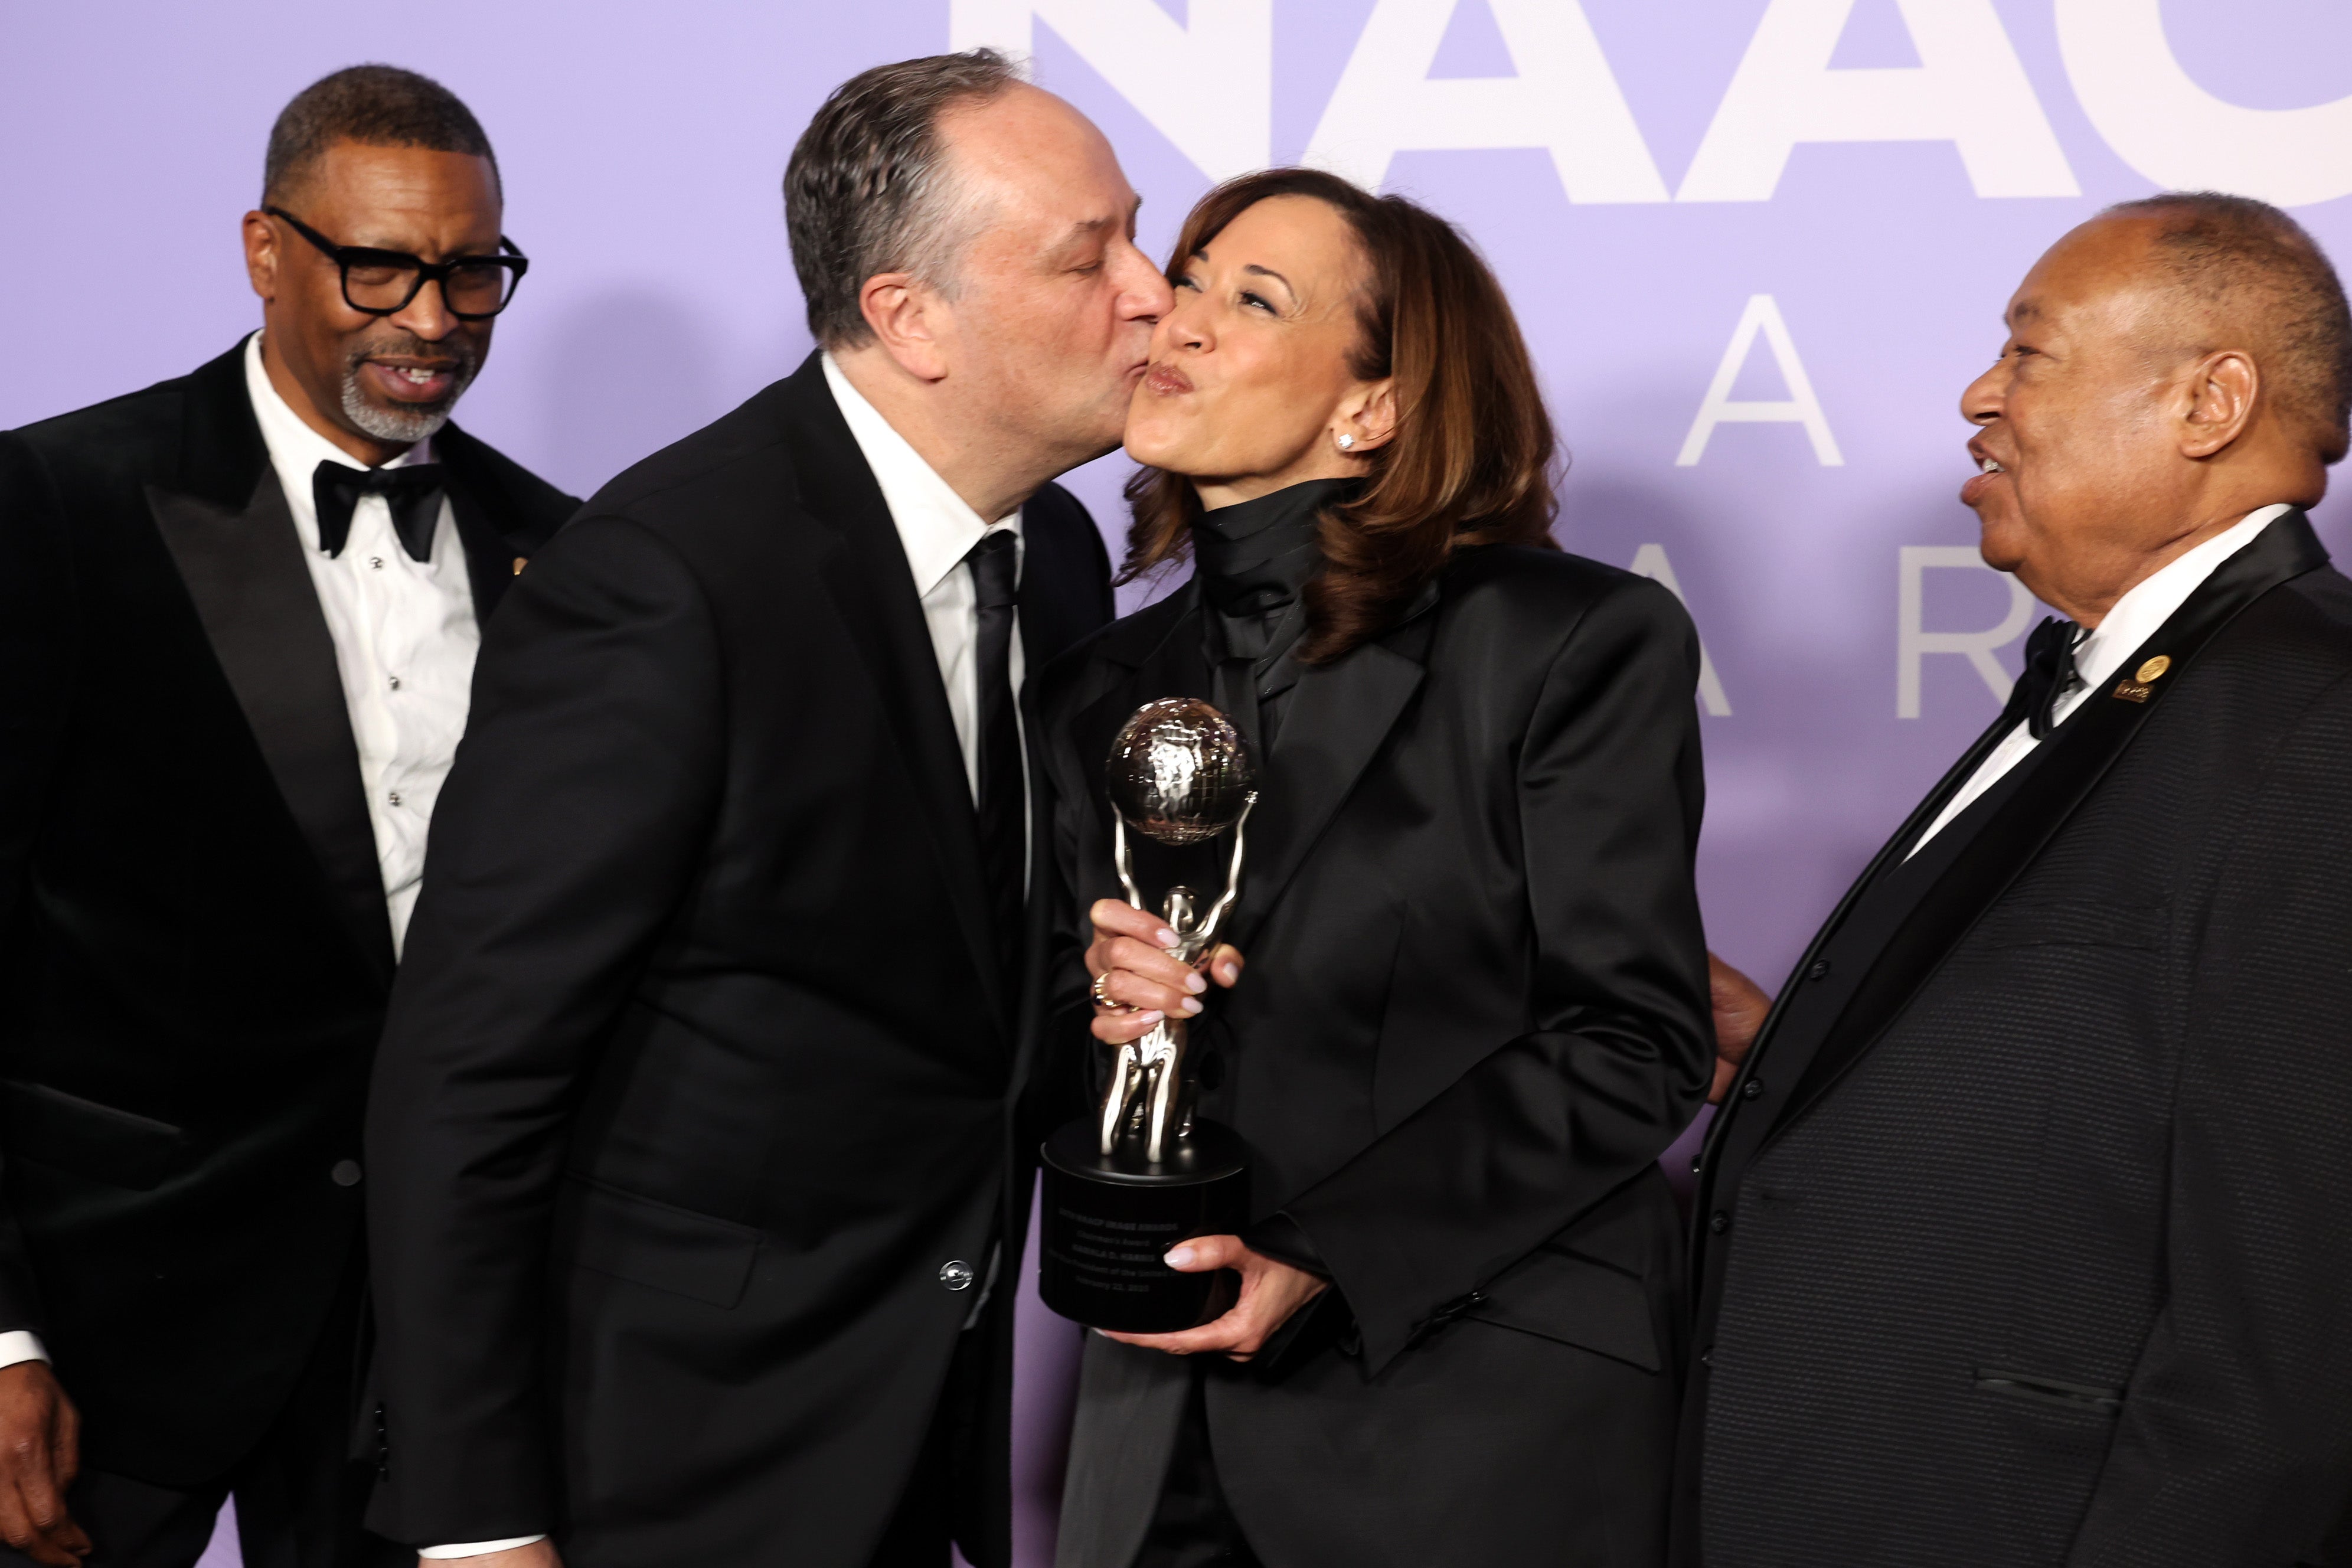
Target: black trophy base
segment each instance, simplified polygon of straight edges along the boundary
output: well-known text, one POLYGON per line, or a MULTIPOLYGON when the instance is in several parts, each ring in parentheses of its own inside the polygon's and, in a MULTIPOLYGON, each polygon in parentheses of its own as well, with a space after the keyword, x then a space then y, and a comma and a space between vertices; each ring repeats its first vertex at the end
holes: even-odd
POLYGON ((1203 1236, 1237 1233, 1248 1221, 1247 1155, 1240 1137, 1219 1124, 1197 1121, 1190 1136, 1156 1164, 1145 1159, 1140 1139, 1126 1139, 1108 1158, 1100 1153, 1097 1129, 1088 1122, 1072 1122, 1044 1143, 1040 1290, 1048 1309, 1087 1326, 1121 1332, 1178 1332, 1211 1321, 1233 1306, 1240 1280, 1232 1270, 1182 1273, 1167 1267, 1162 1255, 1178 1242, 1203 1236))

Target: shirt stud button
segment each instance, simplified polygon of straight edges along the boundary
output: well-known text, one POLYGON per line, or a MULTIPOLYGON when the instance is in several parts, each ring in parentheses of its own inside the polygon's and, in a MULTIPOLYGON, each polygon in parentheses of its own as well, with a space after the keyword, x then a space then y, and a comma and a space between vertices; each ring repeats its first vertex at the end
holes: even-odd
POLYGON ((394 791, 387 794, 387 801, 390 805, 397 807, 402 804, 402 797, 399 792, 394 791))
POLYGON ((367 559, 372 569, 381 570, 385 563, 382 556, 371 556, 367 559))
POLYGON ((969 1262, 960 1259, 952 1259, 943 1265, 939 1271, 939 1280, 950 1292, 959 1292, 970 1289, 976 1279, 976 1271, 969 1262))
POLYGON ((336 1163, 331 1169, 331 1178, 336 1185, 347 1188, 358 1185, 362 1178, 362 1170, 358 1162, 348 1158, 336 1163))
POLYGON ((389 686, 391 689, 397 690, 401 689, 402 683, 401 679, 397 675, 389 677, 389 686))

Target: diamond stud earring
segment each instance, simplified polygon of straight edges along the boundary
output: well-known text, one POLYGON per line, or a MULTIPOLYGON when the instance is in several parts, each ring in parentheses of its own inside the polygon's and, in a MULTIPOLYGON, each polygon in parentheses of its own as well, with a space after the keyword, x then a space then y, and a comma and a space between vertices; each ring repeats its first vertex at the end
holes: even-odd
POLYGON ((1354 443, 1354 438, 1352 435, 1343 433, 1337 436, 1337 444, 1343 450, 1351 448, 1354 443))

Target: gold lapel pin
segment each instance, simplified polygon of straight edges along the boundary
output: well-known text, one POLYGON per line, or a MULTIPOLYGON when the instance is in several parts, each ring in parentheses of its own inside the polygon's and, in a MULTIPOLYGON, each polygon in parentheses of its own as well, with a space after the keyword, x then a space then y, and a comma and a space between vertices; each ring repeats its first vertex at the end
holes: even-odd
POLYGON ((2172 661, 2168 656, 2158 655, 2148 658, 2139 666, 2133 678, 2118 684, 2111 695, 2116 699, 2139 703, 2146 703, 2152 694, 2151 683, 2160 678, 2169 669, 2172 661))
POLYGON ((528 558, 518 556, 513 559, 512 569, 512 574, 519 576, 526 566, 528 558))

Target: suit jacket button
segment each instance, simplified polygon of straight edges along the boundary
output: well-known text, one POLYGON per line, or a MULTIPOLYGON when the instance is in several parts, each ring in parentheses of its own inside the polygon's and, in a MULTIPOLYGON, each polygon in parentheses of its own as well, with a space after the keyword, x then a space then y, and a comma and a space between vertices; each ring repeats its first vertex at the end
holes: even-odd
POLYGON ((1730 1226, 1730 1217, 1726 1211, 1715 1211, 1708 1223, 1710 1231, 1718 1235, 1727 1232, 1730 1226))
POLYGON ((960 1292, 969 1289, 976 1279, 976 1271, 970 1263, 961 1259, 953 1259, 943 1265, 939 1271, 939 1280, 948 1290, 960 1292))
POLYGON ((1807 978, 1813 981, 1822 980, 1831 973, 1832 965, 1830 959, 1824 957, 1815 961, 1807 970, 1807 978))
POLYGON ((1743 1087, 1742 1095, 1745 1099, 1753 1100, 1761 1096, 1765 1091, 1765 1087, 1760 1079, 1752 1079, 1743 1087))
POLYGON ((348 1188, 358 1185, 362 1178, 362 1169, 357 1161, 345 1159, 336 1163, 331 1169, 331 1178, 336 1185, 348 1188))

